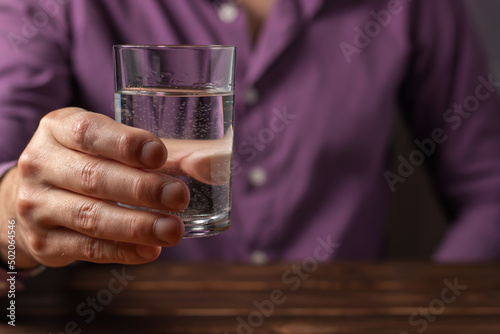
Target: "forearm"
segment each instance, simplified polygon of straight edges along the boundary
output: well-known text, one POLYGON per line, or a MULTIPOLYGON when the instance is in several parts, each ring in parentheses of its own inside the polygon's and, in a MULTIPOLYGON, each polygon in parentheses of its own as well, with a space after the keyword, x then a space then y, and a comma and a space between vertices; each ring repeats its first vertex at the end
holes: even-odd
POLYGON ((499 260, 500 256, 500 197, 497 192, 500 187, 500 105, 496 97, 500 85, 487 68, 480 52, 481 48, 467 13, 460 1, 444 0, 414 2, 413 21, 413 62, 404 92, 403 106, 416 138, 420 142, 431 141, 434 148, 431 153, 424 153, 430 170, 432 171, 438 193, 442 198, 452 223, 434 257, 442 262, 499 260), (434 133, 443 133, 441 139, 435 139, 434 133), (478 102, 471 109, 470 101, 478 102))
POLYGON ((497 261, 500 257, 500 216, 500 206, 498 202, 486 202, 477 205, 463 212, 460 217, 450 228, 434 256, 435 260, 441 262, 456 262, 497 261))

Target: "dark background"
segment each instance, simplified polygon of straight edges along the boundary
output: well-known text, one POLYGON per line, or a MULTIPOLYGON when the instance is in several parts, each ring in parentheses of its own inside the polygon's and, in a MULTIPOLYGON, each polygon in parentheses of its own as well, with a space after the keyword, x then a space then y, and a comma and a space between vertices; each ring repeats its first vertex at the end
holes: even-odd
MULTIPOLYGON (((387 255, 392 259, 429 259, 439 243, 445 231, 447 220, 440 202, 435 193, 427 172, 424 168, 417 168, 417 172, 403 184, 399 183, 397 189, 393 195, 388 227, 388 240, 387 255)), ((470 9, 471 16, 476 24, 477 31, 483 43, 483 50, 490 65, 491 71, 496 75, 496 81, 500 80, 500 0, 465 0, 470 9)), ((401 154, 406 158, 413 149, 412 142, 414 138, 407 130, 404 125, 400 123, 396 132, 394 145, 396 150, 394 159, 401 154)))

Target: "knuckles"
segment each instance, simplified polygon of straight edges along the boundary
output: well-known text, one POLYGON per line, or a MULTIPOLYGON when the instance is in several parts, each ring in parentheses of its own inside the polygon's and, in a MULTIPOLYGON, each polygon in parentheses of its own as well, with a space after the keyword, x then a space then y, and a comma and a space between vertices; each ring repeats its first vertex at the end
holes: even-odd
POLYGON ((120 263, 126 264, 131 262, 130 261, 131 257, 129 252, 126 248, 122 247, 118 247, 116 251, 115 258, 115 262, 120 263))
POLYGON ((42 256, 45 252, 47 248, 46 240, 45 236, 38 233, 32 232, 27 236, 27 243, 33 254, 38 257, 42 256))
POLYGON ((132 181, 131 189, 133 197, 140 203, 154 203, 158 201, 158 197, 159 191, 154 191, 151 182, 148 177, 135 177, 132 181))
POLYGON ((92 151, 94 144, 92 129, 94 124, 98 123, 97 118, 105 117, 105 116, 89 112, 83 109, 74 107, 70 107, 53 111, 48 114, 40 121, 40 129, 51 131, 56 128, 61 127, 68 130, 65 132, 75 147, 75 148, 86 151, 92 151))
POLYGON ((42 225, 38 225, 36 217, 37 216, 36 211, 43 206, 41 194, 32 188, 28 187, 21 182, 17 192, 16 205, 17 216, 19 220, 23 222, 23 234, 28 248, 33 255, 41 256, 47 251, 46 234, 45 229, 42 225))
POLYGON ((103 257, 103 245, 101 240, 92 238, 86 238, 82 243, 81 248, 81 252, 83 259, 86 259, 91 262, 98 262, 102 261, 103 257))
POLYGON ((90 113, 85 113, 76 113, 73 117, 71 124, 70 136, 73 142, 80 149, 88 151, 92 151, 93 143, 90 137, 89 132, 93 123, 94 115, 90 113))
POLYGON ((152 232, 151 227, 144 215, 131 215, 129 219, 125 225, 128 229, 128 236, 131 240, 135 240, 139 241, 150 236, 152 232))
POLYGON ((104 171, 103 170, 102 163, 98 160, 92 160, 82 165, 80 180, 81 178, 81 186, 83 187, 83 191, 89 194, 95 194, 99 191, 100 185, 103 181, 103 175, 104 171))
MULTIPOLYGON (((42 118, 37 133, 19 158, 18 165, 20 180, 17 194, 16 205, 18 217, 27 223, 25 228, 26 244, 34 258, 41 262, 45 259, 49 262, 52 250, 57 249, 57 242, 48 241, 48 237, 52 237, 50 231, 42 226, 36 226, 36 210, 43 208, 43 182, 39 175, 43 173, 48 174, 47 163, 51 161, 50 154, 45 154, 50 137, 50 132, 54 127, 70 125, 65 133, 78 149, 89 152, 93 150, 95 143, 94 138, 96 134, 91 134, 96 115, 77 108, 66 108, 51 112, 42 118)), ((136 254, 127 246, 108 247, 106 241, 98 239, 101 233, 99 223, 99 201, 89 200, 74 207, 73 220, 87 237, 73 245, 80 252, 81 258, 93 262, 113 262, 128 263, 136 260, 136 254)), ((131 190, 140 203, 159 203, 163 181, 153 173, 147 177, 135 177, 132 181, 131 190)), ((91 195, 98 192, 102 182, 106 182, 105 177, 105 165, 101 159, 94 159, 82 166, 80 173, 82 190, 91 195)), ((114 148, 119 155, 129 160, 138 160, 140 145, 144 139, 131 132, 123 132, 116 139, 114 148)), ((152 233, 150 226, 142 216, 131 216, 125 225, 132 240, 140 240, 152 233)), ((51 144, 57 145, 56 141, 51 144)))
POLYGON ((57 126, 61 124, 67 125, 67 118, 74 115, 85 114, 89 113, 83 109, 75 107, 68 107, 66 108, 59 109, 50 112, 43 117, 40 122, 39 129, 46 129, 51 130, 53 126, 57 126))
POLYGON ((98 203, 92 200, 81 203, 76 212, 75 223, 84 234, 95 237, 99 237, 99 232, 98 203))
POLYGON ((138 137, 130 133, 122 133, 119 137, 117 141, 117 145, 116 150, 118 154, 126 160, 137 160, 139 155, 138 150, 138 137))
POLYGON ((29 145, 23 152, 19 158, 18 163, 18 169, 21 177, 26 178, 35 178, 41 171, 43 166, 43 162, 44 158, 38 151, 39 150, 34 149, 29 145))
POLYGON ((21 183, 18 190, 16 202, 16 207, 17 215, 21 218, 28 219, 32 217, 33 213, 37 206, 36 201, 37 197, 34 192, 27 187, 21 183))

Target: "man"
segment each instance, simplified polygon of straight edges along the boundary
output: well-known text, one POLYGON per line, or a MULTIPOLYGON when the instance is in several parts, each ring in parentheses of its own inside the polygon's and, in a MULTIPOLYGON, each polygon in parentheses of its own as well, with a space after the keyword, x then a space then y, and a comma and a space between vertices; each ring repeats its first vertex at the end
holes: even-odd
POLYGON ((422 146, 420 160, 427 160, 434 173, 438 189, 448 203, 453 224, 434 258, 443 261, 500 259, 500 130, 499 104, 493 94, 498 85, 486 71, 463 6, 452 0, 432 1, 359 0, 355 1, 291 0, 230 2, 205 0, 87 1, 81 0, 5 1, 0 6, 1 55, 0 66, 0 140, 3 178, 0 187, 1 255, 5 262, 8 220, 16 219, 17 267, 64 266, 77 260, 135 264, 149 262, 160 256, 161 248, 178 244, 184 228, 176 216, 130 210, 109 203, 115 201, 179 212, 188 204, 189 196, 184 185, 176 179, 144 171, 160 167, 168 158, 168 149, 154 135, 113 122, 113 70, 111 50, 112 44, 237 44, 235 142, 232 228, 221 236, 182 242, 164 252, 163 257, 180 260, 204 260, 297 259, 312 255, 318 244, 324 245, 327 259, 375 259, 382 256, 383 230, 389 193, 401 182, 401 175, 388 173, 388 158, 394 120, 402 108, 422 146))

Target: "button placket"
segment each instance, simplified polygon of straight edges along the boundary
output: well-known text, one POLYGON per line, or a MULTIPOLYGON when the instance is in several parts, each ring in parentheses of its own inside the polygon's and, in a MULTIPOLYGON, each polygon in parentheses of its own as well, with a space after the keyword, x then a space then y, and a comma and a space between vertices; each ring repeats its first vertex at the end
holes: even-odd
POLYGON ((227 23, 231 23, 235 21, 238 17, 239 13, 239 9, 237 5, 233 3, 227 2, 221 5, 218 9, 218 15, 221 21, 227 23))
POLYGON ((248 175, 248 180, 251 185, 255 187, 259 187, 265 184, 267 180, 267 173, 265 169, 259 166, 255 166, 250 169, 248 175))
POLYGON ((261 250, 256 250, 252 252, 250 256, 250 261, 252 264, 259 265, 264 265, 268 263, 269 262, 269 258, 266 252, 265 252, 261 250))
POLYGON ((254 85, 246 90, 244 97, 245 104, 248 106, 253 106, 257 104, 260 100, 260 92, 254 85))

